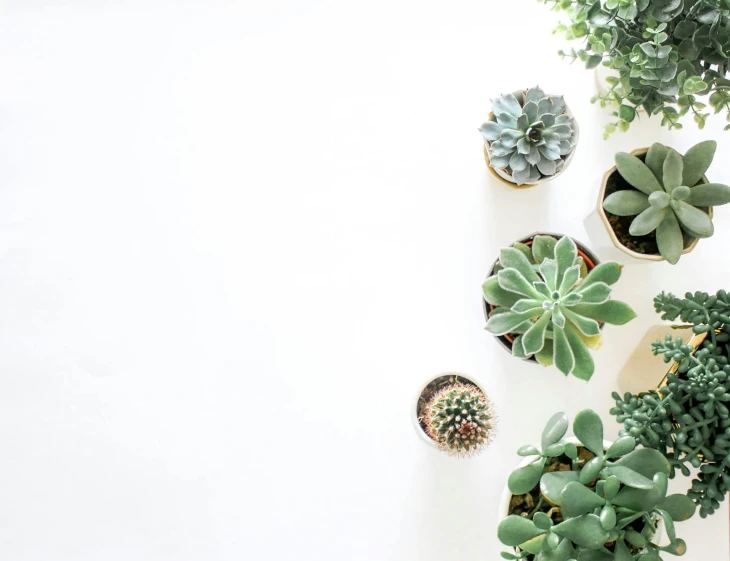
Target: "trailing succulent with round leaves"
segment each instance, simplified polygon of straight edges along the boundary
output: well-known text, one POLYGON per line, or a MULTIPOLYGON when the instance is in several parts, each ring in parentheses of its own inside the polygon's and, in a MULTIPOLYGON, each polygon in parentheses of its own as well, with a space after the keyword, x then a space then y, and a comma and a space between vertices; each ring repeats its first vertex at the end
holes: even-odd
POLYGON ((460 456, 469 456, 477 453, 488 445, 494 432, 494 415, 489 401, 480 389, 473 385, 457 382, 443 388, 433 396, 426 409, 425 422, 427 433, 442 450, 460 456))
POLYGON ((577 246, 569 236, 563 236, 558 242, 554 237, 537 235, 533 239, 531 247, 521 244, 501 250, 496 272, 483 283, 483 294, 486 302, 494 307, 489 316, 485 329, 496 336, 509 335, 514 336, 512 347, 513 355, 523 359, 533 356, 544 366, 554 364, 566 375, 571 374, 588 381, 594 372, 594 364, 588 346, 594 344, 601 334, 601 323, 623 325, 635 317, 634 311, 625 303, 609 299, 612 285, 620 279, 621 266, 614 262, 600 263, 581 278, 581 270, 585 271, 585 263, 578 253, 577 246))
POLYGON ((541 450, 531 445, 521 447, 517 454, 534 459, 511 473, 507 485, 513 496, 528 504, 529 509, 518 516, 511 507, 510 513, 498 526, 498 537, 503 544, 516 549, 501 554, 504 559, 528 559, 532 561, 602 561, 661 560, 661 550, 680 556, 686 551, 686 543, 676 536, 674 523, 690 518, 695 512, 695 504, 684 495, 667 495, 670 467, 666 458, 656 450, 648 448, 637 449, 635 438, 625 435, 604 448, 602 420, 593 410, 583 410, 575 416, 573 431, 579 442, 579 446, 563 440, 568 428, 568 417, 559 412, 550 419, 542 434, 541 450), (659 519, 663 521, 670 544, 663 548, 651 542, 659 519))
POLYGON ((700 516, 704 517, 714 513, 730 489, 730 328, 730 296, 723 289, 715 295, 699 292, 686 294, 684 300, 663 292, 655 298, 655 307, 665 320, 674 321, 678 318, 696 334, 706 333, 707 337, 697 349, 679 338, 673 339, 669 334, 664 341, 657 341, 652 344, 654 355, 663 355, 665 363, 674 362, 678 367, 676 373, 668 373, 666 385, 658 390, 636 395, 627 394, 622 398, 616 393, 612 394, 617 405, 610 411, 624 427, 620 434, 632 436, 645 446, 656 449, 667 458, 671 467, 670 477, 679 469, 685 477, 690 475, 690 467, 700 468, 698 477, 693 480, 687 496, 700 507, 700 516))
POLYGON ((634 189, 622 190, 612 193, 603 202, 603 209, 617 216, 637 216, 632 222, 629 231, 630 236, 643 236, 655 231, 657 245, 660 253, 668 262, 676 265, 684 249, 684 231, 693 238, 706 238, 712 236, 714 228, 711 218, 701 209, 730 203, 730 187, 722 184, 702 182, 704 175, 712 162, 716 149, 716 141, 704 141, 689 149, 683 157, 674 150, 657 143, 653 144, 648 151, 643 162, 634 155, 622 152, 615 155, 617 171, 634 189))
POLYGON ((480 130, 487 144, 491 166, 496 169, 504 169, 518 185, 536 181, 543 177, 555 175, 564 167, 564 158, 572 152, 577 141, 574 120, 566 111, 566 107, 563 97, 546 95, 538 86, 523 92, 504 95, 492 101, 492 119, 481 126, 480 130))
POLYGON ((581 49, 558 53, 564 58, 583 61, 589 70, 602 64, 619 74, 608 78, 608 89, 591 100, 613 108, 616 119, 606 127, 606 136, 618 129, 627 130, 641 107, 649 116, 661 115, 663 125, 671 129, 681 129, 680 116, 691 113, 699 128, 703 128, 709 114, 706 103, 698 96, 709 96, 709 104, 716 113, 724 111, 730 123, 730 81, 727 77, 730 61, 730 5, 727 0, 539 0, 545 4, 552 4, 555 10, 567 12, 570 24, 560 24, 554 31, 565 34, 566 39, 583 41, 581 49))

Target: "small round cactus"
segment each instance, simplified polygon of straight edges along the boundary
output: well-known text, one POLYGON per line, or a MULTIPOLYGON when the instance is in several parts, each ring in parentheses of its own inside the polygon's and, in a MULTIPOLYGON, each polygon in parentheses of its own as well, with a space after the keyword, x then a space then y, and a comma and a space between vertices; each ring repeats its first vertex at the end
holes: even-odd
POLYGON ((494 415, 489 401, 479 388, 473 385, 456 382, 435 393, 427 407, 425 422, 427 433, 438 445, 444 451, 461 456, 476 454, 488 445, 494 430, 494 415))

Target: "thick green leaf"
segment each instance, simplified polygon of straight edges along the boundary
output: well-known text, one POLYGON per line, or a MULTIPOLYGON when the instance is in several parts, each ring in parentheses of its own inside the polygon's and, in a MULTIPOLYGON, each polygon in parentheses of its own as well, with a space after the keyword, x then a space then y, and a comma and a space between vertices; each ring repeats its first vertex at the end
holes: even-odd
POLYGON ((499 261, 506 270, 510 268, 518 270, 526 280, 531 284, 541 280, 531 263, 522 251, 513 247, 509 247, 501 249, 499 261))
POLYGON ((533 286, 520 272, 515 269, 502 269, 497 275, 501 287, 506 290, 520 294, 529 298, 538 299, 542 299, 541 295, 533 286))
POLYGON ((556 471, 543 474, 540 480, 540 491, 549 501, 557 505, 561 505, 561 494, 563 490, 570 483, 578 481, 578 472, 572 471, 556 471))
POLYGON ((608 466, 603 469, 603 475, 606 476, 614 475, 625 485, 632 488, 643 489, 650 489, 654 488, 654 484, 652 480, 638 473, 630 468, 623 466, 608 466))
POLYGON ((547 328, 550 324, 551 315, 552 315, 550 311, 546 311, 526 332, 522 338, 522 344, 525 354, 530 355, 537 353, 542 349, 545 343, 545 336, 547 328))
POLYGON ((579 293, 591 285, 598 282, 602 282, 608 285, 612 285, 618 281, 621 275, 622 266, 615 262, 604 262, 593 268, 582 281, 578 288, 575 291, 579 293))
POLYGON ((514 357, 522 359, 526 359, 529 355, 525 353, 522 341, 523 339, 523 334, 519 334, 521 335, 516 336, 513 342, 512 347, 512 353, 514 357))
POLYGON ((499 282, 496 275, 486 279, 482 286, 484 298, 488 303, 497 306, 502 306, 510 308, 520 299, 520 296, 514 293, 505 290, 499 286, 499 282))
POLYGON ((516 242, 511 246, 523 253, 530 263, 534 262, 533 261, 533 256, 531 248, 527 245, 521 242, 516 242))
POLYGON ((630 551, 628 547, 622 539, 617 540, 614 553, 614 561, 633 561, 634 558, 630 551))
POLYGON ((651 206, 634 218, 629 229, 630 236, 641 236, 649 234, 657 228, 664 218, 668 211, 668 208, 658 208, 651 206))
POLYGON ((544 310, 543 305, 543 300, 538 300, 526 298, 520 300, 513 305, 511 311, 518 313, 523 313, 532 310, 539 309, 544 310))
POLYGON ((510 515, 501 521, 498 527, 498 538, 504 545, 511 546, 517 546, 543 533, 536 527, 532 521, 517 515, 510 515))
POLYGON ((603 550, 595 549, 588 549, 581 551, 576 561, 614 561, 614 556, 610 554, 603 550))
POLYGON ((569 324, 567 324, 564 331, 569 345, 574 358, 575 364, 572 374, 578 378, 587 381, 591 378, 595 370, 594 362, 590 352, 584 340, 573 326, 569 324))
POLYGON ((600 304, 606 302, 610 296, 611 292, 611 288, 606 283, 600 282, 595 282, 580 292, 582 297, 581 302, 583 304, 600 304))
POLYGON ((620 488, 620 482, 617 477, 609 476, 604 481, 604 493, 607 499, 611 500, 615 497, 618 492, 620 488))
POLYGON ((594 305, 580 304, 571 308, 576 313, 582 316, 591 318, 603 323, 607 323, 613 325, 623 325, 637 316, 631 307, 622 302, 614 300, 610 300, 601 304, 594 305))
POLYGON ((615 192, 608 196, 603 202, 603 208, 610 213, 619 216, 633 216, 639 214, 650 207, 649 199, 647 195, 639 191, 631 190, 628 189, 615 192))
POLYGON ((691 187, 697 184, 705 174, 712 162, 717 147, 717 143, 711 139, 700 143, 689 149, 683 158, 683 179, 682 184, 691 187))
POLYGON ((573 482, 566 485, 561 494, 561 506, 564 517, 569 518, 577 517, 588 513, 605 504, 605 500, 579 482, 573 482))
POLYGON ((664 521, 664 527, 670 542, 674 542, 676 539, 676 534, 673 520, 671 516, 668 512, 661 509, 657 509, 656 512, 661 516, 664 521))
POLYGON ((598 323, 592 319, 583 317, 567 308, 562 310, 567 320, 573 323, 577 327, 580 332, 589 337, 600 335, 600 329, 598 323))
POLYGON ((564 538, 553 551, 543 551, 540 557, 540 561, 569 561, 575 558, 575 553, 571 541, 564 538))
POLYGON ((525 542, 519 545, 520 549, 536 555, 542 550, 543 545, 543 541, 545 537, 545 534, 543 534, 525 542))
POLYGON ((668 461, 664 455, 655 449, 645 448, 639 448, 615 461, 612 465, 628 467, 647 478, 653 478, 657 472, 665 473, 666 475, 670 475, 670 466, 668 461))
POLYGON ((671 202, 671 207, 674 211, 680 223, 694 233, 701 237, 710 237, 714 232, 714 228, 711 220, 707 214, 697 208, 682 201, 675 200, 671 202))
POLYGON ((563 328, 553 324, 553 331, 554 357, 554 363, 559 370, 567 376, 573 368, 574 364, 574 358, 569 344, 563 328))
POLYGON ((671 264, 676 264, 680 258, 684 248, 684 238, 678 221, 674 212, 667 212, 656 230, 656 240, 660 255, 666 259, 671 264))
POLYGON ((617 458, 625 455, 633 451, 636 447, 636 440, 631 436, 623 436, 613 442, 606 452, 606 457, 609 459, 617 458))
POLYGON ((604 529, 608 531, 612 530, 616 525, 616 512, 613 506, 607 503, 602 509, 599 515, 599 518, 604 529))
POLYGON ((563 236, 557 243, 555 249, 555 260, 558 267, 556 282, 556 286, 560 286, 564 276, 569 268, 573 266, 577 255, 577 249, 576 245, 571 238, 567 236, 563 236))
POLYGON ((486 325, 485 329, 494 335, 498 336, 513 332, 514 329, 525 321, 541 315, 544 311, 540 309, 519 313, 509 311, 504 313, 497 314, 490 317, 486 325))
POLYGON ((537 264, 540 264, 546 258, 554 259, 554 251, 557 240, 551 236, 538 235, 533 238, 533 244, 532 246, 534 259, 537 264))
POLYGON ((543 430, 541 438, 541 445, 543 449, 551 445, 559 442, 563 438, 567 431, 569 424, 568 416, 563 412, 558 412, 551 417, 543 430))
POLYGON ((539 364, 546 367, 553 365, 553 343, 551 339, 546 339, 545 344, 542 350, 535 354, 535 357, 539 364))
POLYGON ((657 179, 661 181, 663 178, 663 170, 664 162, 670 149, 659 143, 654 143, 649 149, 645 158, 645 163, 653 173, 657 179))
POLYGON ((718 206, 730 203, 730 186, 716 183, 695 185, 691 190, 687 202, 693 206, 698 207, 705 207, 718 206))
POLYGON ((517 495, 521 495, 527 493, 537 486, 540 480, 544 463, 544 459, 518 468, 509 475, 508 482, 508 487, 511 493, 517 495))
POLYGON ((689 519, 694 515, 696 508, 696 504, 684 494, 674 494, 666 497, 659 503, 659 507, 670 515, 674 521, 683 521, 689 519))
POLYGON ((572 541, 576 545, 590 549, 599 549, 605 544, 608 538, 608 534, 603 528, 598 517, 592 514, 588 514, 575 518, 569 519, 553 527, 553 532, 572 541))
POLYGON ((656 507, 663 498, 663 494, 656 489, 645 490, 628 487, 623 487, 611 501, 613 505, 624 507, 636 512, 649 511, 656 507))
POLYGON ((682 157, 674 150, 670 149, 663 165, 663 183, 666 192, 670 194, 677 187, 683 184, 683 166, 682 157))
POLYGON ((585 463, 581 469, 579 475, 579 480, 582 484, 586 485, 595 480, 598 476, 605 463, 603 456, 596 456, 585 463))
POLYGON ((558 290, 561 295, 567 295, 579 279, 580 275, 580 265, 574 265, 569 267, 563 276, 562 281, 560 285, 558 290))
POLYGON ((597 413, 589 409, 586 409, 579 412, 576 416, 573 423, 573 430, 576 437, 592 452, 597 455, 603 455, 603 425, 601 420, 597 413))
POLYGON ((628 153, 618 152, 615 157, 616 165, 619 173, 627 182, 640 191, 648 195, 655 191, 663 190, 660 183, 649 168, 638 158, 628 153))

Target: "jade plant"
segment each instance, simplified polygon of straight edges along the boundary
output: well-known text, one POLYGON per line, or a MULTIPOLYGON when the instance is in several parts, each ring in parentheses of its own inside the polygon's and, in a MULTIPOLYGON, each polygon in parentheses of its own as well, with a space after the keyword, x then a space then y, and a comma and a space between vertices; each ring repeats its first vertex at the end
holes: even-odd
POLYGON ((687 496, 698 505, 703 518, 715 512, 730 488, 730 314, 730 296, 722 289, 712 296, 702 292, 686 293, 684 300, 663 292, 655 298, 655 307, 665 320, 675 321, 679 318, 684 326, 690 326, 694 334, 707 334, 698 348, 670 335, 663 341, 659 340, 652 344, 654 355, 663 355, 665 363, 675 363, 677 370, 667 375, 666 384, 659 389, 637 395, 627 394, 622 398, 616 393, 612 394, 617 405, 610 411, 625 428, 621 433, 635 438, 643 445, 657 450, 667 458, 671 468, 670 477, 678 470, 685 476, 690 475, 690 467, 700 469, 698 477, 693 480, 687 496))
POLYGON ((504 559, 527 559, 531 561, 602 561, 661 560, 660 551, 682 556, 686 549, 686 543, 675 534, 675 522, 686 520, 694 514, 695 504, 684 495, 667 495, 670 466, 665 456, 652 448, 638 448, 634 437, 624 436, 609 445, 604 445, 602 420, 593 410, 583 410, 574 417, 573 430, 578 443, 564 438, 570 422, 564 413, 558 413, 550 419, 542 434, 541 447, 522 446, 517 453, 527 458, 525 463, 510 474, 507 486, 511 495, 508 514, 498 525, 498 538, 512 550, 501 554, 504 559), (661 521, 671 542, 665 547, 652 542, 661 521))
POLYGON ((575 121, 568 113, 563 97, 546 95, 538 86, 523 92, 504 95, 492 101, 492 118, 481 126, 480 130, 487 144, 491 167, 502 170, 517 184, 533 183, 544 177, 552 176, 560 172, 565 164, 565 159, 574 149, 577 141, 575 121))
POLYGON ((460 456, 469 456, 477 453, 489 444, 494 430, 494 415, 489 401, 479 388, 470 384, 456 382, 442 388, 433 396, 426 409, 425 424, 427 433, 443 451, 460 456))
POLYGON ((716 149, 716 141, 704 141, 689 149, 684 156, 658 143, 653 144, 645 155, 645 162, 631 154, 620 152, 615 157, 617 171, 634 189, 619 190, 609 195, 603 202, 603 209, 617 216, 635 216, 629 228, 630 236, 644 236, 654 232, 659 253, 670 263, 677 264, 685 246, 685 233, 691 238, 706 238, 712 236, 714 228, 711 218, 703 209, 730 203, 730 186, 717 183, 704 183, 704 175, 712 162, 716 149))
POLYGON ((496 336, 508 335, 513 339, 512 348, 513 355, 520 358, 532 357, 545 366, 553 364, 566 375, 571 374, 588 381, 596 369, 588 346, 594 346, 601 333, 601 323, 623 325, 635 317, 634 311, 625 303, 609 299, 612 285, 620 279, 621 266, 614 262, 601 263, 588 272, 586 265, 574 241, 566 235, 558 240, 550 236, 535 235, 531 245, 521 244, 502 249, 494 273, 483 284, 484 299, 492 307, 485 329, 496 336))
POLYGON ((602 65, 614 71, 616 75, 607 78, 608 88, 591 100, 605 106, 612 106, 615 119, 606 127, 606 136, 618 129, 625 131, 636 118, 638 109, 644 109, 649 116, 660 115, 663 125, 671 129, 681 129, 680 116, 691 114, 699 128, 703 128, 708 117, 707 104, 717 113, 724 112, 726 120, 730 121, 730 81, 726 75, 730 66, 730 4, 725 0, 539 0, 569 14, 570 23, 558 25, 555 32, 564 33, 567 40, 580 40, 583 44, 581 48, 558 54, 573 61, 580 60, 590 69, 602 65))

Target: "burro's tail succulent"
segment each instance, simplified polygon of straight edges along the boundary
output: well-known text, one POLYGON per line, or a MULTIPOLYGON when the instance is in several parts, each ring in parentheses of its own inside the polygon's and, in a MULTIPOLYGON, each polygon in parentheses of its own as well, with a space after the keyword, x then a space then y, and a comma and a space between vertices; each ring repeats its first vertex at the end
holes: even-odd
POLYGON ((496 336, 508 335, 513 338, 513 355, 524 359, 533 356, 543 365, 555 364, 565 375, 572 374, 584 380, 589 380, 594 371, 594 364, 588 346, 593 344, 601 333, 600 323, 623 325, 635 317, 634 311, 625 303, 609 299, 612 285, 620 279, 621 266, 614 262, 600 263, 584 276, 585 264, 573 240, 566 235, 558 241, 553 237, 537 235, 529 247, 523 244, 501 250, 496 273, 483 283, 483 296, 493 307, 485 329, 496 336))
POLYGON ((551 417, 542 434, 541 450, 534 446, 522 446, 517 453, 527 458, 525 463, 509 475, 508 486, 511 495, 507 516, 498 525, 498 537, 503 544, 514 549, 501 555, 505 560, 528 559, 534 561, 629 561, 634 560, 661 561, 661 551, 681 556, 686 550, 686 543, 675 534, 675 522, 686 520, 694 514, 695 506, 685 495, 667 495, 670 466, 666 458, 654 449, 636 448, 637 443, 632 436, 625 436, 604 446, 602 421, 593 410, 584 410, 576 415, 573 426, 577 442, 564 438, 568 428, 568 417, 562 412, 551 417), (652 541, 660 521, 664 525, 670 544, 661 547, 652 541))
POLYGON ((658 143, 653 144, 648 151, 643 162, 635 156, 624 152, 616 154, 615 159, 618 172, 634 189, 627 189, 614 192, 603 201, 603 209, 617 216, 637 216, 630 225, 629 234, 633 236, 643 236, 655 232, 659 253, 669 262, 676 265, 684 249, 683 231, 693 238, 706 238, 712 236, 714 229, 710 216, 701 209, 730 203, 730 187, 724 184, 704 183, 703 178, 713 159, 716 148, 716 141, 704 141, 691 148, 684 156, 658 143))
POLYGON ((574 149, 577 142, 576 127, 573 117, 568 114, 563 96, 546 95, 538 86, 523 92, 504 95, 492 101, 492 119, 484 123, 480 129, 488 148, 491 166, 496 169, 504 170, 519 185, 534 182, 546 176, 552 176, 559 172, 565 164, 565 159, 574 149))
POLYGON ((495 421, 490 402, 480 389, 473 385, 457 382, 439 390, 432 398, 427 407, 425 421, 427 433, 442 450, 458 456, 467 456, 478 453, 489 444, 494 431, 495 421))

